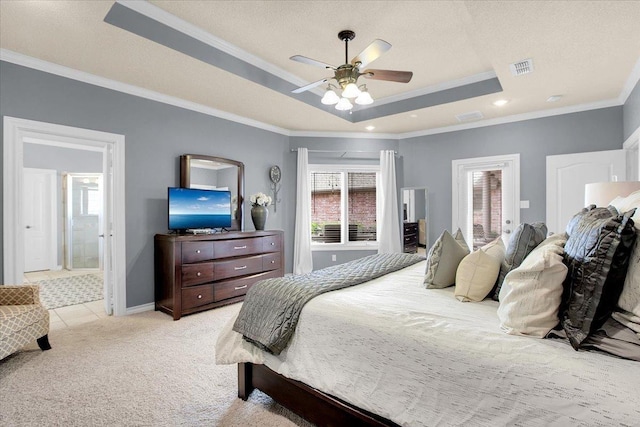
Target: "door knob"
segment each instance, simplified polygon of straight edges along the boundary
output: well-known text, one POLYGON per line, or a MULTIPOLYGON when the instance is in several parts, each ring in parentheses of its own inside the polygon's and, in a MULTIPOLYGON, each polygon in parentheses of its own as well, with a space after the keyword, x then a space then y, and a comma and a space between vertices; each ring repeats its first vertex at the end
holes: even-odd
POLYGON ((511 230, 509 229, 507 229, 505 230, 504 231, 505 234, 510 234, 511 232, 511 230))
POLYGON ((511 221, 510 220, 506 220, 505 223, 507 224, 511 224, 511 221))
POLYGON ((28 225, 27 224, 26 229, 31 229, 32 227, 28 225))

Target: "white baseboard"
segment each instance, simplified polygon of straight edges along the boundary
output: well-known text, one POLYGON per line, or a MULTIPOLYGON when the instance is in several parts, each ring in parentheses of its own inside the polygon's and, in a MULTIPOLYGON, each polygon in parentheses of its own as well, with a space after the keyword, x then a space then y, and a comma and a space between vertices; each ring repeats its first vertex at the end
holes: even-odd
POLYGON ((155 303, 147 303, 149 304, 145 304, 127 308, 126 311, 125 315, 128 315, 140 313, 148 311, 151 311, 155 309, 155 303))

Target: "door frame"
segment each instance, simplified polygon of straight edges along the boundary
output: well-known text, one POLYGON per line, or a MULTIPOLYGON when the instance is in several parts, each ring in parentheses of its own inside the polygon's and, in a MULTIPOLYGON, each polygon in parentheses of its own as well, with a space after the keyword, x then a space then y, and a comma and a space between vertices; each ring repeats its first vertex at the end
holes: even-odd
POLYGON ((23 168, 23 173, 27 172, 37 174, 47 175, 50 194, 49 203, 49 209, 51 213, 47 230, 49 247, 49 260, 48 262, 49 268, 53 270, 58 268, 58 245, 57 236, 58 230, 55 212, 57 211, 57 171, 52 169, 30 168, 23 168))
POLYGON ((43 122, 4 116, 3 123, 3 277, 5 284, 22 283, 24 274, 24 260, 22 255, 24 250, 23 215, 23 173, 24 143, 28 142, 60 146, 69 148, 99 151, 104 153, 105 166, 107 157, 111 157, 113 186, 109 186, 112 217, 112 233, 105 233, 105 247, 110 249, 113 278, 105 280, 106 288, 112 287, 112 300, 113 314, 117 316, 126 314, 126 235, 125 212, 125 136, 121 135, 43 122))
MULTIPOLYGON (((513 214, 511 231, 520 224, 520 153, 492 156, 452 160, 452 232, 461 227, 466 239, 468 238, 467 234, 473 230, 466 230, 466 226, 463 222, 460 213, 461 204, 459 203, 462 181, 460 178, 460 173, 465 170, 480 168, 502 168, 506 166, 510 167, 512 172, 511 183, 513 190, 513 214)), ((466 242, 471 246, 473 240, 466 242)))

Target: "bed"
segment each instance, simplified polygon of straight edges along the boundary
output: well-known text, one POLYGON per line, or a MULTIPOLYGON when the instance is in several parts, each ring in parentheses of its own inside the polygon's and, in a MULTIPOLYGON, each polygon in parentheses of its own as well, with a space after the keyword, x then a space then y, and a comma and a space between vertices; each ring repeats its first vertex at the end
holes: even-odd
POLYGON ((319 425, 387 425, 420 426, 453 425, 583 426, 638 425, 640 418, 640 364, 594 351, 574 351, 566 340, 545 339, 508 335, 501 331, 497 314, 498 302, 489 299, 476 303, 462 303, 455 298, 453 288, 424 289, 425 260, 416 264, 359 285, 323 294, 311 300, 304 306, 294 333, 287 347, 277 356, 259 349, 232 330, 234 318, 223 328, 216 346, 216 362, 224 364, 238 364, 238 396, 245 399, 254 387, 260 389, 288 408, 319 425))
POLYGON ((500 238, 471 253, 460 232, 453 235, 445 230, 432 246, 426 261, 406 265, 343 289, 333 288, 301 305, 297 296, 308 288, 333 287, 339 276, 350 277, 391 264, 390 259, 416 256, 403 254, 376 255, 272 284, 260 283, 250 290, 237 319, 228 322, 219 337, 215 351, 217 363, 238 364, 238 395, 245 400, 255 387, 317 425, 488 426, 640 426, 640 364, 640 211, 640 191, 613 200, 608 207, 589 206, 576 214, 567 225, 566 233, 548 236, 544 223, 520 224, 512 233, 506 247, 500 238), (299 317, 290 316, 292 306, 300 306, 299 317), (297 327, 290 328, 292 318, 297 319, 297 327), (279 304, 288 309, 270 310, 279 304))

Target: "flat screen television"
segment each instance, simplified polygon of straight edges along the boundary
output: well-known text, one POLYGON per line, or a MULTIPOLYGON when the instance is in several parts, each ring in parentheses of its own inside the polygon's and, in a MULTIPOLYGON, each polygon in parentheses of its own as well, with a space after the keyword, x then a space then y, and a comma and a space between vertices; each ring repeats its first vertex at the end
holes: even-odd
POLYGON ((182 231, 192 229, 206 229, 227 228, 231 226, 232 217, 231 212, 231 195, 230 191, 224 191, 168 187, 168 224, 170 230, 182 231))

